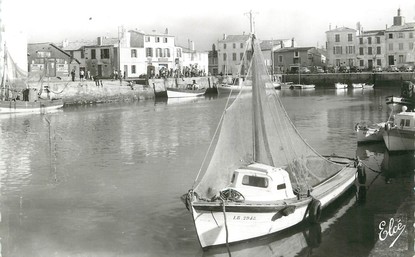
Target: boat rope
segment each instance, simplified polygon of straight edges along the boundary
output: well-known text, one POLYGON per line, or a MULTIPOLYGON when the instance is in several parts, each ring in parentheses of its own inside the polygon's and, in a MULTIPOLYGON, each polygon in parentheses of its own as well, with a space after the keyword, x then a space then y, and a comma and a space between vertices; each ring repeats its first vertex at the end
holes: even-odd
POLYGON ((224 222, 226 235, 226 245, 229 257, 231 257, 231 253, 228 240, 229 239, 228 236, 229 238, 229 233, 227 225, 226 210, 225 205, 225 201, 224 199, 220 197, 220 199, 222 203, 222 209, 224 218, 224 222))

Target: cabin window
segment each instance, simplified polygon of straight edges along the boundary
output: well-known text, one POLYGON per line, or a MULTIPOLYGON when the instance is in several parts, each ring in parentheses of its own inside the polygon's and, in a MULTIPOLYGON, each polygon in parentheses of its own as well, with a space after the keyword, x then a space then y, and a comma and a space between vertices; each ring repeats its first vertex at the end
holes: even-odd
POLYGON ((401 119, 403 120, 400 120, 400 126, 402 126, 403 127, 405 123, 405 120, 401 119))
POLYGON ((405 121, 405 126, 409 127, 410 125, 410 121, 411 120, 407 119, 405 121))
POLYGON ((243 178, 242 183, 244 185, 257 187, 266 188, 268 187, 268 180, 267 178, 254 176, 245 175, 243 178))
POLYGON ((286 184, 285 183, 277 185, 277 190, 287 189, 286 188, 286 184))

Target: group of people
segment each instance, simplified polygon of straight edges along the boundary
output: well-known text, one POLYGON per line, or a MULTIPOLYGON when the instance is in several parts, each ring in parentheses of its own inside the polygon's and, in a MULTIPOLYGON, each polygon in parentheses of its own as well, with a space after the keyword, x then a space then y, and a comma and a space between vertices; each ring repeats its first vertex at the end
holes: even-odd
MULTIPOLYGON (((88 80, 88 79, 92 80, 95 79, 91 75, 89 69, 85 74, 85 70, 81 69, 79 73, 80 81, 88 80)), ((71 72, 71 77, 72 81, 75 81, 76 72, 74 67, 71 72)))

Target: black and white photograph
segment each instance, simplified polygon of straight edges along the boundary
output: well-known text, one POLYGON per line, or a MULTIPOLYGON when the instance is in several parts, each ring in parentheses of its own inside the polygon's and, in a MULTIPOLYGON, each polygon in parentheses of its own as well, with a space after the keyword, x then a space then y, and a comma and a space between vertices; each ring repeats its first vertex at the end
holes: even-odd
POLYGON ((160 0, 156 1, 38 0, 0 0, 0 257, 278 257, 414 257, 415 251, 415 2, 411 0, 383 1, 280 1, 258 0, 222 1, 160 0))

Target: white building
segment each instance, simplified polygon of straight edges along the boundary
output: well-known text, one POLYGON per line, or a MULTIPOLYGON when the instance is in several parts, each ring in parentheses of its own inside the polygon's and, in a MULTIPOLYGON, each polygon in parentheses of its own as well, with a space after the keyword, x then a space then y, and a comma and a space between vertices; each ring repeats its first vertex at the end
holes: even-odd
POLYGON ((245 72, 244 70, 246 65, 242 65, 241 66, 242 62, 246 62, 246 60, 250 60, 251 56, 250 55, 251 51, 247 48, 249 45, 249 35, 228 35, 224 34, 222 40, 218 41, 218 70, 219 74, 224 74, 236 76, 240 74, 244 74, 245 72), (248 56, 244 57, 245 52, 248 56))

